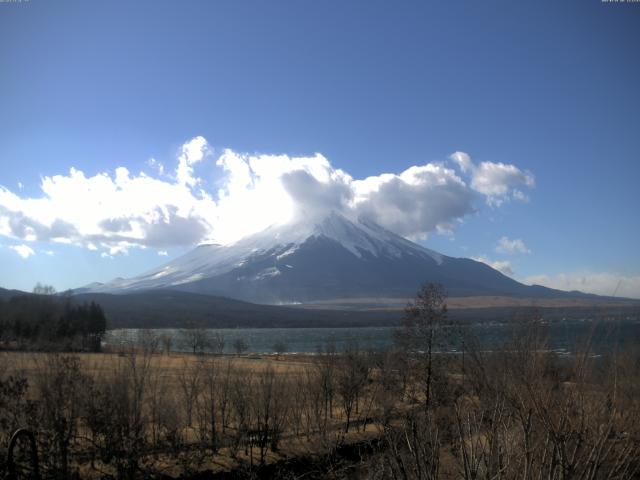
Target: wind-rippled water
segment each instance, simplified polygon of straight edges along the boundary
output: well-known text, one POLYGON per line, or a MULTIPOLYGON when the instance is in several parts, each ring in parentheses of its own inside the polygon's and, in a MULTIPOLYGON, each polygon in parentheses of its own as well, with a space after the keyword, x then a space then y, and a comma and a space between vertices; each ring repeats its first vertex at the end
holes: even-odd
MULTIPOLYGON (((212 337, 219 333, 224 339, 224 353, 234 353, 234 342, 241 338, 248 346, 247 352, 261 354, 274 353, 276 344, 285 344, 287 352, 304 354, 315 353, 329 344, 334 345, 339 352, 351 345, 356 345, 361 349, 383 349, 393 345, 393 327, 361 327, 359 328, 262 328, 206 329, 207 336, 212 337)), ((609 322, 575 321, 571 320, 549 323, 541 327, 548 338, 548 348, 561 353, 569 353, 575 350, 577 344, 591 338, 593 352, 611 351, 615 346, 630 345, 640 346, 640 321, 633 320, 609 322)), ((524 327, 512 324, 484 323, 452 328, 443 329, 447 342, 442 349, 453 352, 464 349, 463 340, 467 345, 473 342, 474 348, 486 350, 496 349, 525 334, 524 327)), ((108 331, 104 340, 105 346, 140 346, 151 336, 168 336, 172 339, 171 350, 186 352, 190 350, 184 331, 179 329, 117 329, 108 331)))

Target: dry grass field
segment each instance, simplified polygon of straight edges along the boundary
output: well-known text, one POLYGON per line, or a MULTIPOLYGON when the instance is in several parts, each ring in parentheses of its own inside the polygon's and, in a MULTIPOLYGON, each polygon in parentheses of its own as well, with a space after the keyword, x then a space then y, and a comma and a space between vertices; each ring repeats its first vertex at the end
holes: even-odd
MULTIPOLYGON (((262 372, 270 368, 280 374, 299 375, 305 372, 313 361, 313 356, 293 355, 200 355, 172 352, 168 353, 156 353, 150 356, 149 367, 152 371, 160 373, 167 378, 177 378, 187 368, 193 367, 204 361, 220 368, 229 362, 233 363, 235 369, 248 374, 262 372)), ((143 352, 123 349, 117 352, 86 353, 80 352, 73 355, 80 360, 83 373, 95 377, 117 370, 133 353, 140 362, 143 357, 143 352)), ((0 351, 0 367, 6 373, 21 372, 29 376, 36 374, 43 363, 57 354, 38 352, 14 351, 0 351)))
MULTIPOLYGON (((36 434, 43 478, 221 478, 309 478, 426 479, 515 479, 530 480, 609 479, 624 480, 636 478, 640 469, 640 359, 637 349, 613 349, 608 355, 592 355, 587 337, 576 345, 571 356, 557 356, 549 347, 544 324, 533 322, 501 348, 490 352, 470 349, 463 355, 437 354, 434 349, 443 333, 436 322, 416 324, 409 316, 394 350, 371 352, 352 346, 339 354, 328 345, 316 355, 222 355, 162 353, 156 340, 136 349, 96 353, 0 352, 0 448, 5 451, 11 431, 24 426, 36 434)), ((0 458, 0 474, 7 470, 4 458, 0 458)))
MULTIPOLYGON (((83 478, 102 478, 105 474, 120 477, 136 476, 142 470, 172 477, 203 471, 220 472, 239 469, 243 471, 292 458, 322 455, 340 445, 363 442, 377 437, 380 431, 371 423, 360 424, 351 419, 352 427, 345 431, 345 414, 336 398, 327 406, 316 405, 318 418, 303 405, 304 387, 309 395, 319 373, 313 356, 288 355, 256 356, 169 354, 137 349, 117 352, 67 354, 31 352, 0 352, 0 379, 25 378, 29 386, 22 399, 16 399, 16 407, 25 407, 23 402, 46 403, 42 408, 56 410, 53 423, 71 415, 76 417, 72 438, 67 446, 65 476, 74 470, 83 478), (118 407, 126 418, 110 412, 107 421, 128 429, 139 422, 140 432, 125 432, 136 437, 119 439, 131 449, 131 440, 146 447, 136 454, 136 471, 126 472, 118 462, 101 460, 95 449, 109 450, 108 439, 93 439, 102 435, 122 435, 122 432, 93 432, 85 416, 102 402, 113 400, 120 402, 118 407), (51 402, 50 396, 56 397, 56 405, 51 402), (101 393, 113 398, 100 398, 101 393)), ((53 477, 62 473, 58 470, 51 470, 53 477)), ((43 424, 36 422, 36 434, 43 424)), ((1 432, 5 446, 7 432, 1 432)), ((26 425, 34 423, 22 416, 26 425)), ((364 401, 359 400, 359 408, 363 409, 364 401)))

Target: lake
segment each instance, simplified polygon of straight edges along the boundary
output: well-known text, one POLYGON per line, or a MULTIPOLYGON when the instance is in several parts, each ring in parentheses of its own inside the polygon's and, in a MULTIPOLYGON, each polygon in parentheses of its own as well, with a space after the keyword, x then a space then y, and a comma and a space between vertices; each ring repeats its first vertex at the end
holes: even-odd
MULTIPOLYGON (((285 343, 287 353, 315 353, 328 342, 334 342, 338 351, 343 351, 348 345, 357 344, 360 349, 382 349, 393 345, 393 327, 357 327, 352 328, 260 328, 206 329, 210 335, 221 334, 225 339, 224 353, 234 353, 233 344, 236 339, 241 338, 248 344, 248 352, 260 354, 274 353, 274 344, 285 343)), ((559 321, 541 325, 548 336, 550 348, 560 353, 571 353, 575 348, 576 343, 588 337, 593 338, 593 351, 598 352, 608 351, 621 344, 640 345, 640 322, 636 319, 617 321, 559 321)), ((464 327, 464 337, 467 343, 473 343, 481 349, 496 349, 513 339, 523 335, 523 328, 513 324, 491 323, 469 325, 464 327)), ((108 331, 104 340, 105 346, 137 346, 150 333, 154 335, 168 335, 172 337, 172 351, 190 351, 182 329, 117 329, 108 331)), ((444 349, 451 352, 460 351, 462 347, 460 328, 447 328, 447 337, 451 339, 444 349)))

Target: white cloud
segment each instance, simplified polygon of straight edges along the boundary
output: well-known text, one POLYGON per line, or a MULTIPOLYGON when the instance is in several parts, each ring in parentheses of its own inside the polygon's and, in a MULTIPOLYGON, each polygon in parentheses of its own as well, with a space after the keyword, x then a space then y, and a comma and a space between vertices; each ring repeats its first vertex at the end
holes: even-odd
POLYGON ((524 203, 528 203, 530 200, 529 196, 527 196, 524 192, 520 191, 522 190, 514 189, 512 195, 513 198, 524 203))
POLYGON ((179 184, 193 187, 201 180, 194 176, 193 166, 202 160, 209 151, 209 146, 207 140, 201 136, 197 136, 182 146, 180 154, 178 158, 178 165, 176 171, 176 176, 179 184))
POLYGON ((474 166, 469 155, 467 153, 458 151, 453 153, 449 158, 454 161, 459 166, 460 170, 464 173, 472 171, 474 168, 474 166))
POLYGON ((523 172, 513 165, 506 165, 502 163, 483 162, 475 168, 472 180, 472 187, 476 190, 490 197, 497 198, 502 198, 506 196, 513 187, 524 185, 528 187, 534 186, 534 178, 530 173, 523 172))
POLYGON ((0 234, 14 239, 48 241, 81 245, 89 249, 108 248, 111 254, 125 251, 132 246, 163 246, 198 243, 210 229, 206 219, 215 204, 209 197, 193 191, 187 186, 179 182, 174 183, 153 178, 143 173, 133 177, 125 167, 118 167, 113 177, 104 172, 87 178, 82 171, 71 168, 69 174, 43 178, 41 185, 43 196, 36 198, 23 198, 0 186, 0 234))
POLYGON ((155 159, 156 158, 151 158, 146 162, 148 166, 149 166, 156 170, 157 172, 160 176, 164 175, 165 171, 164 170, 164 165, 160 162, 155 159))
POLYGON ((505 275, 510 277, 514 275, 514 272, 510 261, 503 260, 493 261, 484 256, 480 256, 478 257, 472 257, 473 260, 483 263, 491 267, 505 275))
POLYGON ((336 210, 353 217, 362 215, 397 233, 410 238, 424 238, 430 231, 451 235, 457 225, 465 216, 475 213, 479 200, 508 193, 516 181, 498 179, 487 195, 473 186, 480 172, 491 170, 490 165, 498 165, 498 169, 519 172, 515 166, 484 162, 476 167, 467 154, 458 151, 451 157, 462 170, 461 174, 441 163, 429 163, 411 167, 399 173, 387 173, 356 180, 346 172, 335 167, 321 154, 296 157, 286 155, 244 154, 228 149, 222 151, 209 165, 218 167, 215 180, 197 177, 196 168, 212 155, 212 149, 204 137, 195 137, 184 144, 178 152, 175 177, 162 176, 164 168, 155 158, 147 162, 158 176, 141 173, 134 175, 125 167, 117 167, 113 173, 101 172, 92 176, 72 167, 68 174, 44 177, 41 182, 42 195, 36 198, 24 197, 0 186, 0 235, 16 240, 66 243, 100 251, 108 256, 125 253, 132 248, 153 248, 160 252, 174 246, 188 246, 206 241, 227 244, 272 225, 336 210))
POLYGON ((165 250, 160 250, 156 253, 160 256, 168 256, 168 252, 165 250))
POLYGON ((25 259, 26 259, 31 256, 35 255, 35 251, 30 247, 27 245, 23 244, 21 245, 9 246, 9 248, 13 250, 21 257, 25 259))
POLYGON ((353 204, 355 212, 369 217, 381 225, 401 235, 411 238, 423 238, 428 232, 435 231, 450 233, 455 227, 456 221, 476 211, 473 205, 475 193, 471 191, 463 179, 456 175, 455 171, 438 164, 431 163, 421 166, 414 166, 399 174, 384 174, 352 182, 354 197, 353 204))
POLYGON ((472 189, 484 195, 489 205, 499 206, 511 197, 521 201, 528 201, 528 197, 518 188, 524 187, 531 188, 535 187, 535 176, 530 172, 520 170, 516 165, 484 161, 477 165, 473 163, 469 155, 463 152, 455 152, 449 158, 458 166, 462 173, 470 173, 471 177, 470 185, 472 189))
POLYGON ((571 273, 561 273, 554 275, 537 275, 526 277, 522 281, 527 284, 534 284, 541 285, 552 288, 571 291, 576 290, 588 293, 592 293, 600 295, 633 298, 640 298, 640 276, 628 276, 605 272, 575 272, 571 273))
POLYGON ((523 240, 519 239, 510 239, 506 236, 502 236, 499 240, 497 245, 495 249, 497 253, 508 254, 518 254, 516 253, 530 254, 531 250, 527 248, 523 240))

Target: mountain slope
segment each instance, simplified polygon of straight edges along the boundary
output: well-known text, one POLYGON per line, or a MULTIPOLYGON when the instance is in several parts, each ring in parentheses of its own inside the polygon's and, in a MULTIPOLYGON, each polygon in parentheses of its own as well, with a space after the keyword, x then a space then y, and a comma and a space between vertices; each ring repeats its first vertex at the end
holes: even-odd
MULTIPOLYGON (((396 326, 403 315, 402 309, 330 309, 259 305, 221 297, 169 290, 165 289, 130 293, 126 295, 117 295, 100 293, 75 295, 72 299, 78 303, 94 301, 101 305, 107 317, 108 328, 183 328, 190 325, 214 328, 246 328, 329 327, 396 326)), ((543 315, 546 320, 559 319, 613 317, 625 318, 631 315, 638 316, 638 305, 620 302, 599 310, 592 305, 564 306, 555 307, 545 306, 504 306, 498 307, 456 308, 455 304, 448 312, 448 319, 458 322, 476 322, 481 321, 502 322, 529 318, 533 315, 543 315)))
POLYGON ((298 303, 337 298, 386 297, 412 297, 419 286, 426 282, 442 283, 450 296, 494 295, 548 297, 568 295, 567 293, 538 286, 534 287, 525 286, 482 263, 469 259, 448 257, 409 241, 371 222, 362 219, 352 221, 337 213, 332 213, 318 221, 307 221, 285 226, 273 227, 228 246, 202 245, 189 253, 143 275, 130 279, 118 279, 106 284, 94 284, 78 291, 84 292, 125 293, 155 289, 171 289, 203 294, 224 296, 259 303, 298 303))
POLYGON ((8 289, 0 288, 0 299, 9 299, 16 296, 25 295, 29 295, 29 293, 18 290, 12 289, 8 289))
POLYGON ((191 325, 219 328, 254 327, 284 328, 289 327, 347 327, 395 325, 402 312, 395 311, 342 311, 317 309, 305 310, 293 307, 254 304, 222 297, 169 290, 152 290, 121 295, 98 293, 87 293, 73 296, 73 301, 80 303, 94 301, 103 307, 108 320, 108 328, 182 328, 191 325))

